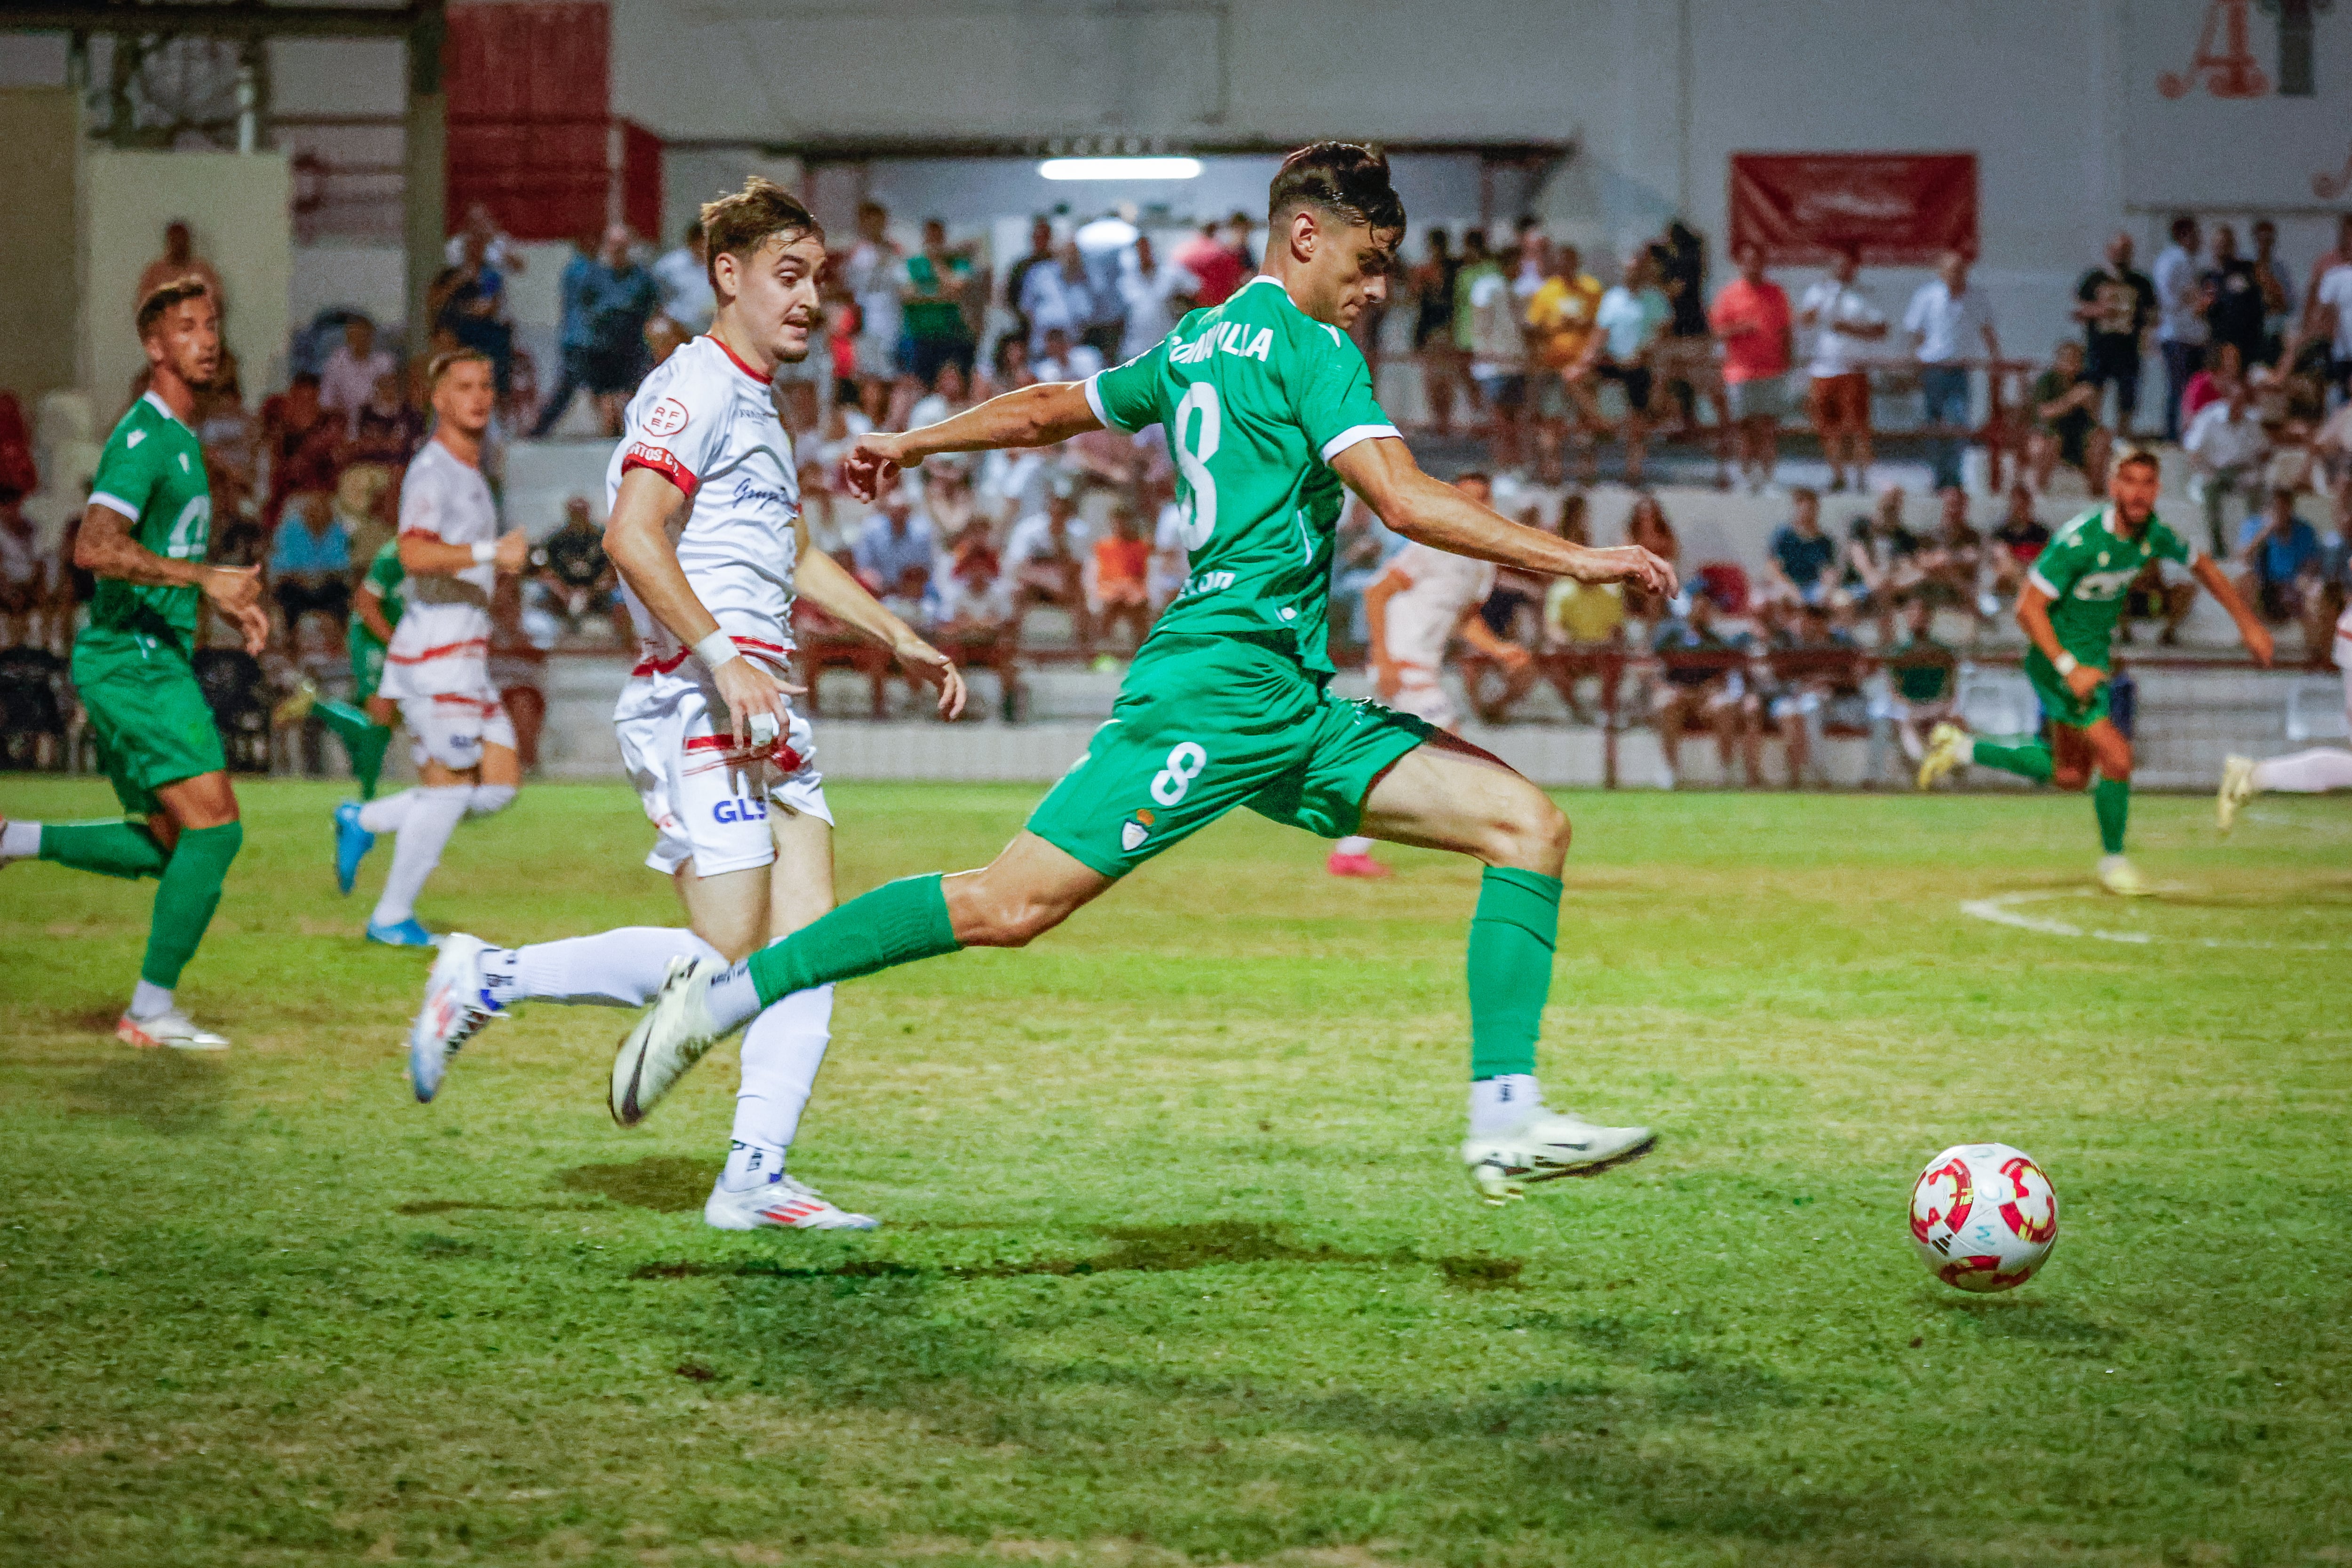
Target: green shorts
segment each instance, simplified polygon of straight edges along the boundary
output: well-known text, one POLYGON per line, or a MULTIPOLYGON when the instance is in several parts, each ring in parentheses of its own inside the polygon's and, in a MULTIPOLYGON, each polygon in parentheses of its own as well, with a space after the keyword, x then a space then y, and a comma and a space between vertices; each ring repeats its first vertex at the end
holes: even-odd
POLYGON ((2076 697, 2053 664, 2036 648, 2028 650, 2022 667, 2046 714, 2053 722, 2071 728, 2086 729, 2109 716, 2110 683, 2102 682, 2087 698, 2076 697))
POLYGON ((354 705, 363 705, 377 693, 385 666, 387 647, 371 639, 363 640, 354 637, 350 644, 351 664, 354 681, 354 705))
POLYGON ((1365 799, 1383 772, 1436 732, 1427 722, 1367 702, 1336 699, 1291 656, 1245 640, 1227 637, 1154 638, 1123 683, 1110 719, 1096 733, 1086 753, 1032 814, 1027 829, 1104 875, 1118 878, 1240 806, 1328 838, 1356 831, 1365 799))
POLYGON ((153 791, 176 781, 226 768, 216 725, 186 655, 174 643, 141 634, 93 628, 85 631, 75 642, 69 669, 97 742, 100 760, 126 815, 145 818, 160 809, 153 791))

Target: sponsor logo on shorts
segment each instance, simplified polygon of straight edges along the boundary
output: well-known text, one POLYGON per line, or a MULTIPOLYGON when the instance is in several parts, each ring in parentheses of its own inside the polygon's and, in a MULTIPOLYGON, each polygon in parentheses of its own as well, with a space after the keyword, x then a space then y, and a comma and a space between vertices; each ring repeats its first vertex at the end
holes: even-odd
POLYGON ((1123 851, 1132 853, 1147 841, 1155 820, 1154 815, 1148 808, 1132 812, 1121 824, 1120 840, 1123 851))
POLYGON ((689 423, 689 413, 686 406, 675 397, 663 397, 646 413, 642 426, 647 433, 658 437, 667 437, 683 430, 689 423))
POLYGON ((720 800, 714 808, 712 815, 716 821, 729 824, 763 821, 769 816, 767 802, 758 798, 743 799, 728 798, 720 800))

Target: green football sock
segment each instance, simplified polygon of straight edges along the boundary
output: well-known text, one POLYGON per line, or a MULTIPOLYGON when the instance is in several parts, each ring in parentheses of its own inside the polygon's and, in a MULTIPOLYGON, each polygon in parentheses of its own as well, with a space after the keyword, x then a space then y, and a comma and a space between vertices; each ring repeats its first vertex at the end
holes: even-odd
POLYGON ((2131 786, 2128 779, 2110 779, 2101 776, 2094 785, 2092 793, 2104 852, 2108 854, 2123 853, 2129 809, 2131 786))
POLYGON ((746 964, 762 1009, 785 996, 821 985, 866 975, 911 961, 961 951, 946 904, 940 874, 934 874, 893 881, 847 902, 792 936, 752 955, 746 964))
POLYGON ((142 968, 142 979, 168 990, 176 987, 182 970, 198 946, 219 902, 226 872, 242 844, 242 822, 232 822, 215 827, 183 831, 164 869, 152 911, 150 937, 142 968))
POLYGON ((2018 747, 1999 746, 1979 739, 1973 742, 1970 762, 1992 768, 2045 783, 2052 779, 2054 769, 2049 747, 2038 739, 2018 747))
POLYGON ((341 740, 347 751, 362 800, 373 800, 376 791, 384 755, 392 737, 392 730, 371 720, 362 709, 331 700, 315 701, 311 712, 341 740))
POLYGON ((163 875, 170 855, 144 825, 123 821, 42 825, 38 858, 77 869, 128 879, 163 875))
POLYGON ((1562 887, 1560 879, 1522 870, 1491 867, 1486 870, 1468 938, 1467 968, 1472 1039, 1471 1076, 1474 1082, 1507 1074, 1535 1073, 1537 1040, 1550 983, 1562 887))

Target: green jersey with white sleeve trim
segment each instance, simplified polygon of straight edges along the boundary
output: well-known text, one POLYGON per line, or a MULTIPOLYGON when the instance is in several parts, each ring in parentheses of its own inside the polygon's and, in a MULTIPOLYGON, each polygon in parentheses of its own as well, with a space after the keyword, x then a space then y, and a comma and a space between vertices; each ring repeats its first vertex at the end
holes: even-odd
POLYGON ((2111 504, 2100 504, 2072 519, 2058 529, 2030 571, 2028 580, 2052 599, 2049 612, 2053 630, 2063 649, 2085 664, 2105 669, 2111 653, 2112 636, 2121 618, 2130 584, 2151 560, 2163 559, 2191 567, 2200 557, 2197 550, 2153 514, 2137 538, 2127 536, 2113 520, 2111 504))
POLYGON ((1301 312, 1277 280, 1261 276, 1214 308, 1192 311, 1154 349, 1084 383, 1089 404, 1107 426, 1130 433, 1162 424, 1175 467, 1181 534, 1188 554, 1188 579, 1152 628, 1151 637, 1244 636, 1285 649, 1308 672, 1331 673, 1326 644, 1334 537, 1346 494, 1329 461, 1358 441, 1399 434, 1374 397, 1365 358, 1346 334, 1301 312))
MULTIPOLYGON (((152 554, 182 561, 203 561, 209 547, 211 501, 201 444, 195 434, 151 391, 133 403, 108 438, 92 483, 90 500, 131 520, 131 538, 152 554)), ((184 653, 192 648, 199 620, 201 591, 194 586, 145 585, 100 577, 90 606, 89 628, 174 642, 184 653)))

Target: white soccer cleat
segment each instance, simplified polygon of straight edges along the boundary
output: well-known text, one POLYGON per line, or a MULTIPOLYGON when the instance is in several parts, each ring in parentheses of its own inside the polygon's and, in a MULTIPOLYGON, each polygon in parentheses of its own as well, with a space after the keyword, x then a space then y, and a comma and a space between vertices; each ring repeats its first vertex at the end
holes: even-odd
POLYGON ((2252 759, 2238 755, 2227 756, 2216 800, 2216 817, 2219 831, 2225 836, 2231 832, 2241 809, 2259 792, 2253 782, 2255 765, 2252 759))
POLYGON ((445 1076, 448 1058, 487 1023, 506 1015, 488 998, 481 972, 480 956, 491 945, 464 933, 451 933, 443 939, 428 979, 422 1008, 413 1022, 409 1039, 409 1071, 415 1099, 422 1103, 433 1100, 445 1076))
POLYGON ((800 1180, 780 1172, 762 1184, 732 1192, 716 1184, 703 1211, 706 1223, 713 1228, 734 1232, 775 1228, 808 1230, 872 1230, 880 1224, 874 1217, 845 1211, 800 1180))
POLYGON ((1958 768, 1963 763, 1968 733, 1953 724, 1943 722, 1934 727, 1916 774, 1916 787, 1921 790, 1930 789, 1937 780, 1958 768))
POLYGON ((1579 1175, 1591 1175, 1640 1157, 1655 1145, 1656 1134, 1647 1127, 1609 1127, 1592 1124, 1576 1116, 1539 1108, 1516 1127, 1501 1134, 1469 1137, 1462 1145, 1461 1155, 1485 1202, 1496 1206, 1523 1196, 1524 1184, 1579 1175))
POLYGON ((2106 892, 2123 897, 2142 897, 2153 895, 2155 888, 2124 855, 2118 853, 2104 856, 2097 865, 2097 881, 2106 892))
POLYGON ((144 1019, 136 1019, 125 1012, 115 1028, 118 1040, 141 1049, 165 1049, 199 1051, 214 1051, 228 1050, 231 1042, 225 1037, 199 1028, 175 1007, 165 1012, 144 1019))
POLYGON ((720 961, 681 957, 672 958, 665 984, 651 1006, 621 1043, 615 1057, 608 1089, 608 1108, 616 1124, 628 1128, 639 1124, 671 1087, 731 1030, 722 1030, 708 1011, 708 977, 727 967, 720 961))

